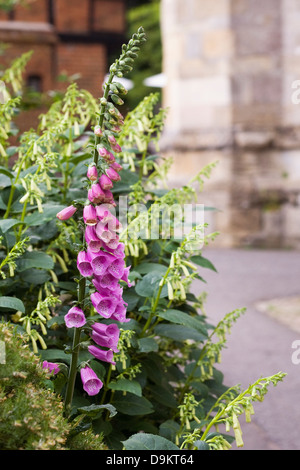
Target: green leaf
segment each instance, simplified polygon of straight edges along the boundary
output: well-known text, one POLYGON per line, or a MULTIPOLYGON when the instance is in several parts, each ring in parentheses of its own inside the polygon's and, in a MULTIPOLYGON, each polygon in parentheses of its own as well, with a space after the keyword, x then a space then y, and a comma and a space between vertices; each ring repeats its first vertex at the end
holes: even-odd
POLYGON ((201 321, 201 320, 197 319, 197 317, 193 317, 181 311, 173 309, 169 309, 168 311, 162 312, 157 313, 157 316, 166 320, 170 322, 186 326, 190 328, 194 328, 195 329, 201 333, 206 336, 207 334, 206 330, 201 321))
POLYGON ((23 313, 25 313, 25 307, 22 301, 16 297, 2 296, 0 298, 0 308, 4 308, 6 309, 20 311, 23 313))
POLYGON ((128 393, 124 396, 116 392, 113 402, 113 404, 118 411, 125 414, 133 416, 136 415, 143 415, 153 413, 154 410, 150 401, 143 397, 139 397, 136 395, 128 393))
POLYGON ((18 270, 21 272, 32 268, 53 269, 54 265, 54 263, 51 257, 45 253, 40 251, 34 251, 30 252, 26 252, 17 262, 18 270))
MULTIPOLYGON (((161 273, 155 272, 150 272, 144 276, 142 280, 139 281, 135 287, 135 290, 137 294, 143 297, 153 297, 157 295, 159 287, 159 282, 161 281, 162 277, 161 273)), ((164 286, 161 292, 160 298, 165 297, 168 295, 167 290, 167 286, 164 286)))
POLYGON ((43 207, 43 213, 40 213, 37 211, 27 216, 26 216, 24 220, 27 225, 32 226, 36 226, 44 224, 44 223, 49 221, 56 217, 56 214, 66 207, 64 205, 44 204, 43 207))
POLYGON ((172 442, 161 436, 156 435, 147 433, 138 433, 133 435, 127 440, 122 442, 125 449, 128 450, 179 450, 179 447, 172 442))
POLYGON ((198 342, 203 342, 206 338, 206 336, 192 328, 190 328, 180 325, 176 325, 163 324, 155 326, 155 334, 156 334, 170 338, 176 341, 184 341, 188 339, 194 340, 198 342))
POLYGON ((149 338, 140 338, 138 341, 139 347, 138 351, 144 353, 150 352, 153 351, 158 351, 158 345, 154 338, 149 338))
POLYGON ((110 382, 108 386, 108 388, 112 389, 113 390, 117 390, 127 392, 129 392, 133 394, 141 397, 142 395, 142 389, 140 383, 134 380, 120 379, 119 380, 110 382))
POLYGON ((136 271, 142 274, 155 273, 153 272, 158 273, 162 276, 165 274, 168 268, 166 266, 156 263, 149 263, 145 262, 143 263, 142 263, 136 267, 135 266, 135 271, 136 271))
POLYGON ((16 219, 2 219, 0 222, 0 230, 4 233, 6 233, 11 228, 15 226, 24 223, 16 219))
POLYGON ((78 408, 78 412, 85 415, 90 417, 93 418, 99 417, 99 413, 103 412, 104 410, 108 410, 109 412, 109 417, 111 418, 117 414, 117 412, 114 406, 110 404, 98 405, 93 404, 91 405, 78 408))
POLYGON ((206 258, 202 256, 198 255, 191 257, 190 261, 202 267, 210 269, 216 272, 217 272, 217 270, 213 264, 206 258))

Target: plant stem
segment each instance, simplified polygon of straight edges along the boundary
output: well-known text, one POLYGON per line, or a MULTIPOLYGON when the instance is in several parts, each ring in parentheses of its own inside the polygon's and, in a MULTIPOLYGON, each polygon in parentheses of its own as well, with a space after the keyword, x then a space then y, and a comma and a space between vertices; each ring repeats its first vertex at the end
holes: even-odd
MULTIPOLYGON (((74 328, 72 352, 70 367, 66 393, 65 400, 65 411, 68 415, 70 412, 74 391, 77 370, 77 366, 80 346, 80 340, 81 332, 82 328, 74 328)), ((78 302, 80 307, 83 307, 84 300, 85 294, 86 283, 86 279, 84 277, 80 279, 79 284, 78 302)))
MULTIPOLYGON (((103 95, 103 99, 107 100, 110 88, 110 84, 112 83, 114 77, 114 73, 110 72, 108 80, 105 86, 104 94, 103 95)), ((100 142, 101 138, 99 136, 95 136, 94 160, 94 162, 97 166, 98 162, 98 153, 97 146, 100 142)), ((102 103, 100 107, 100 113, 98 125, 102 128, 106 106, 106 104, 102 103)))
POLYGON ((25 159, 27 154, 23 155, 23 156, 19 165, 18 171, 16 175, 15 180, 11 187, 11 188, 7 205, 6 211, 3 217, 4 219, 8 218, 13 199, 14 194, 19 177, 22 169, 23 163, 25 159))

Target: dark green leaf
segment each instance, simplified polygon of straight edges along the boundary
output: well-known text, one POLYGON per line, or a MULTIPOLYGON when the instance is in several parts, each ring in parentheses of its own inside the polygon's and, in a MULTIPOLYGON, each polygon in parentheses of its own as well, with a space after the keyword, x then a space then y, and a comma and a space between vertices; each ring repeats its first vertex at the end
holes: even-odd
POLYGON ((30 252, 26 252, 17 262, 18 270, 21 272, 32 268, 53 269, 54 265, 54 263, 51 257, 45 253, 40 251, 34 251, 30 252))
POLYGON ((172 442, 159 435, 155 435, 147 433, 138 433, 131 436, 130 438, 123 442, 124 448, 127 450, 179 450, 179 448, 172 442))
POLYGON ((117 413, 115 407, 110 404, 98 405, 92 404, 92 405, 79 408, 78 407, 78 412, 82 414, 84 414, 92 418, 98 417, 99 413, 103 412, 104 410, 108 410, 109 412, 109 417, 114 417, 117 413))
POLYGON ((179 325, 160 324, 155 327, 155 333, 159 335, 167 337, 175 340, 176 341, 184 341, 188 339, 194 340, 198 342, 203 342, 207 337, 200 333, 194 329, 179 325))
POLYGON ((216 272, 217 272, 217 270, 213 264, 206 258, 202 257, 204 256, 197 255, 191 257, 190 261, 202 267, 210 269, 216 272))
POLYGON ((0 308, 4 308, 6 309, 20 311, 23 313, 25 313, 25 307, 22 301, 16 297, 2 296, 0 298, 0 308))
POLYGON ((170 322, 186 326, 190 328, 193 328, 200 332, 204 335, 208 335, 205 328, 200 320, 179 310, 170 309, 165 312, 160 312, 157 314, 159 317, 169 321, 170 322))
POLYGON ((152 405, 150 401, 143 397, 139 397, 133 394, 128 393, 124 396, 116 393, 113 401, 113 404, 118 411, 125 414, 134 416, 135 415, 143 415, 152 413, 154 411, 152 405))
POLYGON ((153 351, 158 351, 158 345, 154 338, 149 338, 140 338, 138 341, 139 347, 138 351, 141 352, 145 353, 153 351))
POLYGON ((110 382, 108 386, 108 388, 112 389, 113 390, 117 390, 127 392, 129 392, 133 394, 141 397, 142 395, 142 389, 140 384, 136 381, 135 380, 119 379, 120 380, 110 382))

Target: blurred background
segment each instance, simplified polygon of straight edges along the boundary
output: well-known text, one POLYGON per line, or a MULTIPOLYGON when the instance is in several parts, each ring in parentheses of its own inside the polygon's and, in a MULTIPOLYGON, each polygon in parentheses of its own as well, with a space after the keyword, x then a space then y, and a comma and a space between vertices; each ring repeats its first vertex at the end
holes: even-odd
MULTIPOLYGON (((260 406, 261 410, 252 423, 246 425, 245 449, 299 449, 299 361, 292 361, 293 343, 300 334, 300 298, 299 294, 300 232, 300 0, 18 0, 0 0, 0 73, 12 60, 28 50, 34 51, 26 69, 24 106, 27 110, 27 119, 18 124, 24 129, 34 126, 42 109, 73 81, 97 97, 102 95, 102 84, 110 64, 120 54, 120 48, 140 26, 144 27, 148 39, 141 52, 132 73, 126 76, 129 91, 122 112, 133 109, 144 96, 152 92, 159 93, 161 106, 170 108, 160 143, 163 154, 174 158, 169 178, 170 187, 184 184, 208 163, 218 162, 198 201, 216 209, 205 213, 210 230, 221 232, 209 254, 219 273, 211 272, 205 277, 208 281, 208 315, 218 320, 231 309, 246 306, 248 311, 231 335, 221 368, 230 384, 241 383, 246 386, 261 375, 270 375, 281 370, 288 373, 287 381, 260 406)), ((204 287, 194 285, 197 292, 204 287)))
POLYGON ((23 102, 30 111, 26 125, 33 125, 41 111, 38 105, 46 105, 54 90, 63 90, 70 81, 75 80, 79 86, 88 90, 96 97, 101 96, 103 80, 110 64, 119 54, 121 46, 141 24, 145 28, 148 39, 126 84, 130 89, 123 112, 136 106, 145 95, 155 91, 161 95, 161 104, 169 110, 161 145, 162 152, 175 158, 169 181, 175 185, 184 183, 197 171, 208 163, 218 161, 213 177, 205 187, 206 204, 220 209, 208 215, 212 230, 220 230, 222 234, 217 243, 223 246, 255 246, 273 248, 298 248, 300 244, 300 197, 299 193, 300 163, 298 156, 300 141, 299 125, 300 121, 298 83, 300 46, 299 37, 300 5, 298 0, 159 0, 27 0, 0 0, 0 62, 2 70, 14 58, 29 50, 35 51, 26 69, 27 98, 23 102))

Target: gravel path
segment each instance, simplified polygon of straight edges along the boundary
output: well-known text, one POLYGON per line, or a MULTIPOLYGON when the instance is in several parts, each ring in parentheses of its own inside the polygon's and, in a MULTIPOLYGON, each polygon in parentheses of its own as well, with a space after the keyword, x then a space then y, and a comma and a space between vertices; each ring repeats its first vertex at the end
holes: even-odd
POLYGON ((275 298, 285 298, 299 296, 300 290, 300 252, 286 251, 223 249, 204 248, 203 253, 215 266, 219 273, 203 268, 200 272, 208 284, 197 281, 193 288, 193 293, 199 293, 203 290, 208 293, 206 308, 209 321, 215 324, 227 313, 239 307, 246 307, 247 311, 233 327, 227 342, 227 348, 223 350, 222 361, 217 368, 224 373, 224 382, 230 386, 238 384, 245 388, 261 376, 265 377, 280 371, 287 373, 286 378, 275 387, 271 386, 270 390, 263 402, 254 404, 255 413, 251 423, 245 423, 241 420, 244 443, 242 450, 300 450, 300 364, 292 364, 292 354, 296 351, 292 347, 293 342, 300 339, 300 332, 293 328, 293 324, 288 325, 257 309, 258 302, 271 300, 275 298))

